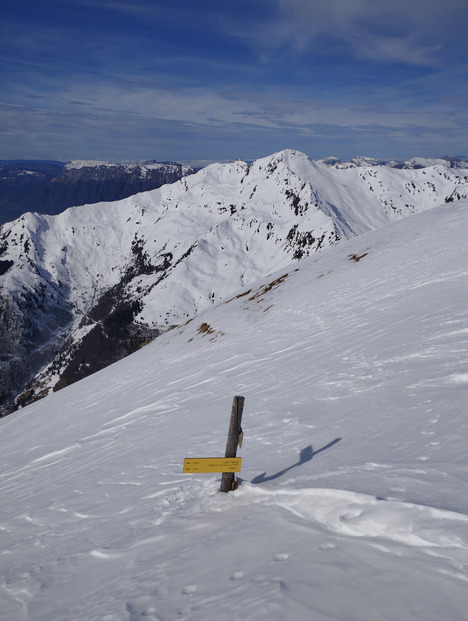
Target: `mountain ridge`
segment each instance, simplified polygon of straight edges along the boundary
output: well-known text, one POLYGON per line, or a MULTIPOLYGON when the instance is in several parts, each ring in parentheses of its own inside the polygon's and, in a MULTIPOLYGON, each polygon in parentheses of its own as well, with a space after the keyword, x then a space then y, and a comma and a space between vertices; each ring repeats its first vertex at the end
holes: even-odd
POLYGON ((14 375, 22 377, 23 387, 4 396, 4 403, 16 398, 16 407, 78 379, 132 351, 174 325, 180 325, 204 309, 256 280, 325 248, 426 209, 468 196, 468 171, 439 165, 421 169, 400 169, 386 166, 337 168, 310 159, 304 154, 291 149, 248 163, 240 161, 211 165, 172 184, 119 201, 71 208, 56 216, 27 214, 0 229, 1 300, 4 326, 0 341, 3 348, 2 371, 5 385, 10 385, 14 375))
MULTIPOLYGON (((139 192, 154 189, 166 183, 171 183, 208 165, 206 162, 193 167, 188 164, 169 161, 150 160, 141 162, 110 160, 71 160, 64 162, 53 160, 23 160, 0 160, 0 224, 12 221, 24 213, 30 211, 55 215, 69 207, 102 201, 118 200, 139 192)), ((327 166, 339 169, 376 166, 383 166, 406 169, 417 169, 439 164, 449 168, 468 168, 468 158, 464 156, 445 156, 438 158, 426 158, 416 157, 406 161, 385 160, 361 156, 356 156, 349 160, 342 160, 336 157, 330 156, 317 161, 327 166)))

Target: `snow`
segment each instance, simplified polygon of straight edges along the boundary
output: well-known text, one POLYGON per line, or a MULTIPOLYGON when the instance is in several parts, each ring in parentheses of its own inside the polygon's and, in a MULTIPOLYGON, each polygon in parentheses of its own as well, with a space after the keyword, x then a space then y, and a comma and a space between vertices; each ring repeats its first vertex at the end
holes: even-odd
POLYGON ((113 167, 121 165, 117 162, 113 162, 102 160, 73 160, 66 163, 65 168, 69 170, 74 169, 88 168, 99 167, 103 166, 104 167, 113 167))
POLYGON ((429 210, 342 243, 236 291, 189 322, 170 331, 131 356, 0 421, 0 620, 5 621, 175 621, 279 621, 380 621, 468 619, 468 486, 466 405, 468 390, 468 247, 466 243, 468 200, 429 210), (245 396, 241 485, 229 494, 218 493, 218 475, 182 475, 183 458, 223 456, 232 398, 236 393, 245 396), (204 321, 212 330, 199 330, 204 321))
POLYGON ((17 177, 24 176, 36 176, 40 177, 41 175, 40 173, 36 171, 22 170, 17 170, 19 171, 15 171, 15 176, 19 176, 17 177))

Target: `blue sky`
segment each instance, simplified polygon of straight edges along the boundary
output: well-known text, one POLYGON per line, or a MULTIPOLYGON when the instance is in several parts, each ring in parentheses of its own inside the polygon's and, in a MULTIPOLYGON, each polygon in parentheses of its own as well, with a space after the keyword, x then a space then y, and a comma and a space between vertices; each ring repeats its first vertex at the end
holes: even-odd
POLYGON ((0 23, 0 158, 160 160, 204 160, 255 159, 285 148, 300 149, 314 159, 332 155, 345 159, 357 155, 401 159, 419 156, 463 155, 468 153, 468 0, 237 0, 233 2, 194 0, 4 0, 0 23))

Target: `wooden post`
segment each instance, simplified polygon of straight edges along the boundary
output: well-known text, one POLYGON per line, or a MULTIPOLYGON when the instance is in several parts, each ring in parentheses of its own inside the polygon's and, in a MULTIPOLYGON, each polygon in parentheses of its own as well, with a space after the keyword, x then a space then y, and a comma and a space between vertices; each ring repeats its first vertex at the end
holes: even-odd
MULTIPOLYGON (((244 403, 244 396, 234 396, 229 429, 226 447, 225 456, 227 458, 231 458, 236 457, 241 431, 241 425, 244 403)), ((228 492, 235 488, 235 476, 233 472, 222 473, 220 492, 228 492)))

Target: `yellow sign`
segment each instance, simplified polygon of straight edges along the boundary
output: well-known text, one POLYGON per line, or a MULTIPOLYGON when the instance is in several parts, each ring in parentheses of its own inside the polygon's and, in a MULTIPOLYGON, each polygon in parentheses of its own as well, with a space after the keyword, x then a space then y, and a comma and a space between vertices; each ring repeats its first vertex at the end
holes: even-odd
POLYGON ((203 473, 226 472, 239 472, 241 469, 241 464, 242 458, 185 458, 183 473, 203 473))

